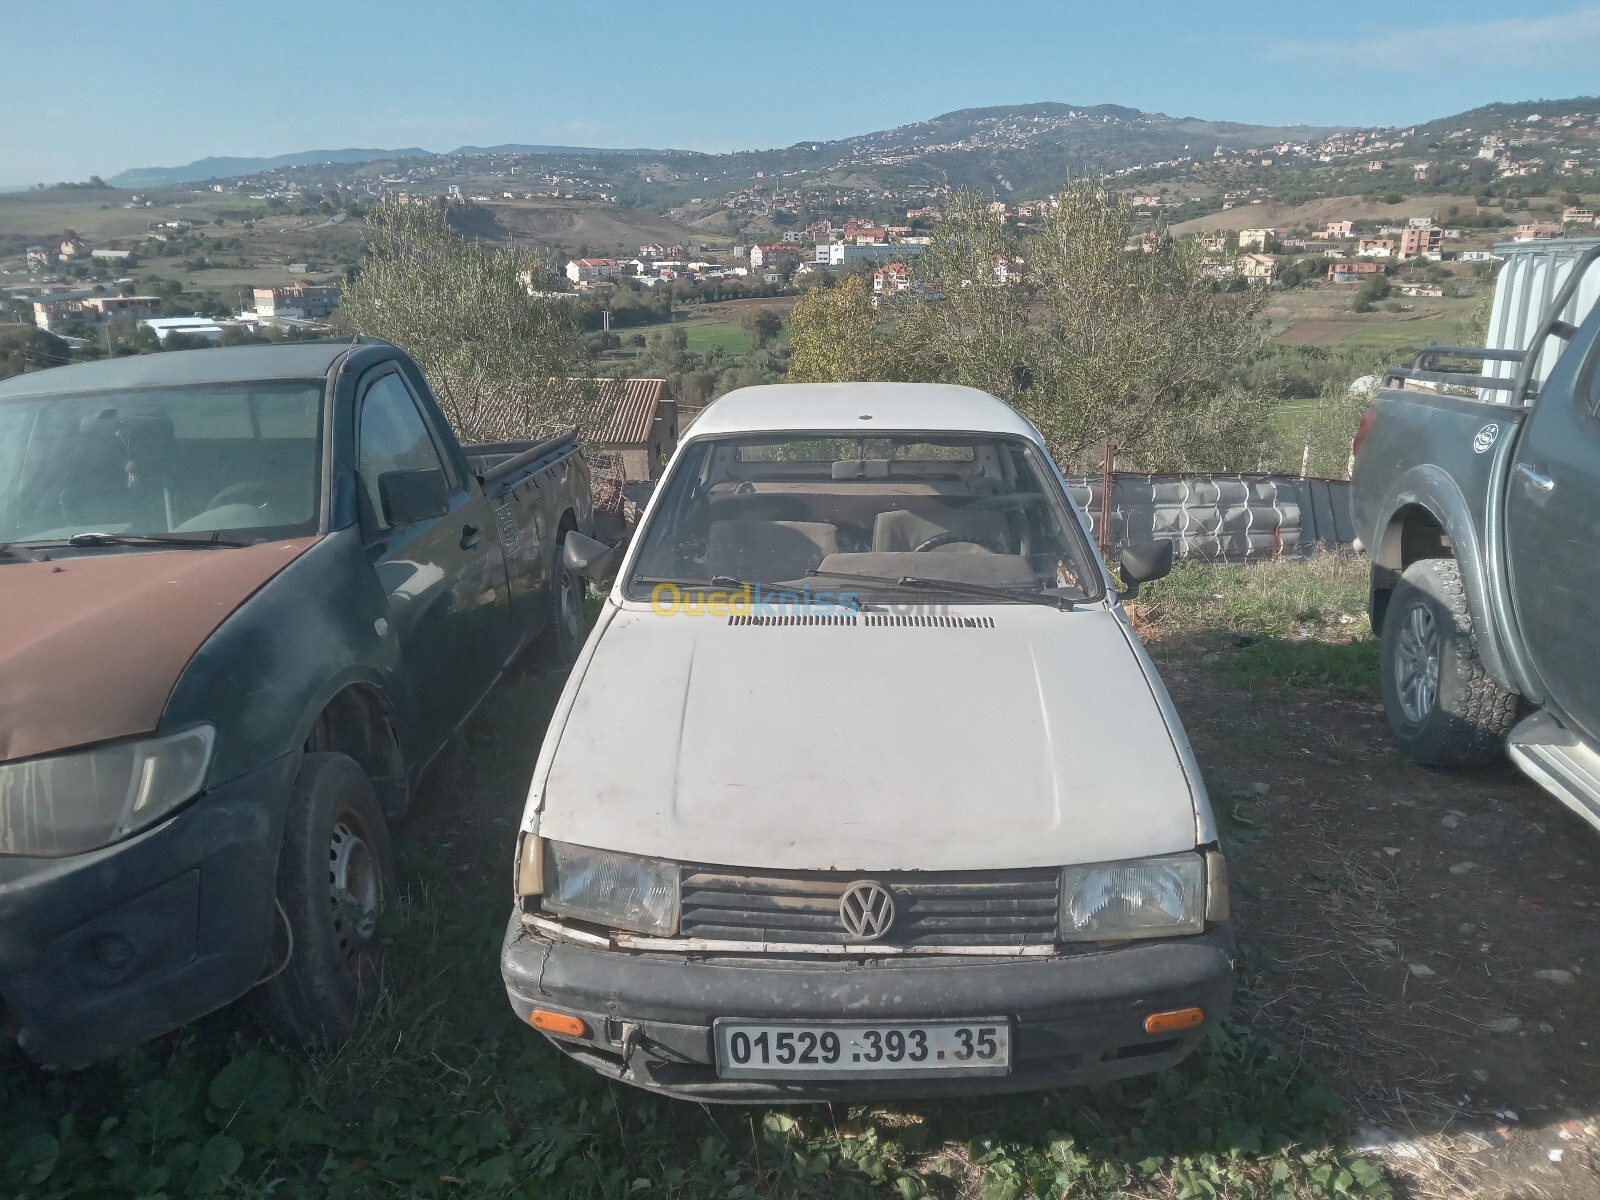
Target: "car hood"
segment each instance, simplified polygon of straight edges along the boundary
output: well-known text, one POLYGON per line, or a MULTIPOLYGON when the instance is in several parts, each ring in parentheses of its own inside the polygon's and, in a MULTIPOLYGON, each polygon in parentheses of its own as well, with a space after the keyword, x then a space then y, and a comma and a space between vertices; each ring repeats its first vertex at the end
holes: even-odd
POLYGON ((636 854, 719 865, 812 870, 994 869, 1114 860, 1194 848, 1201 786, 1186 769, 1187 743, 1163 712, 1164 694, 1119 616, 1101 607, 1065 612, 1041 606, 990 605, 949 610, 977 625, 886 617, 906 624, 734 624, 730 619, 619 611, 593 635, 598 641, 545 751, 539 831, 545 837, 636 854))
POLYGON ((83 744, 153 732, 177 677, 203 642, 246 599, 317 540, 304 538, 241 548, 129 550, 61 558, 45 562, 0 561, 0 761, 45 754, 83 744))

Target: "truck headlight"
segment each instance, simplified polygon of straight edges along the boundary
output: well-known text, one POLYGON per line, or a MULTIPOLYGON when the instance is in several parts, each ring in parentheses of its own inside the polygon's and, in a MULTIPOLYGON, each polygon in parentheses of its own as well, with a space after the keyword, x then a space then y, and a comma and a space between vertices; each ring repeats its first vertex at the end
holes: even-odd
POLYGON ((1059 937, 1065 941, 1105 941, 1202 933, 1206 915, 1206 894, 1203 858, 1193 852, 1159 857, 1063 868, 1060 894, 1059 937))
POLYGON ((541 905, 545 910, 612 928, 620 928, 651 935, 666 936, 676 932, 679 915, 679 866, 673 862, 633 856, 546 840, 541 905))
POLYGON ((204 723, 165 737, 104 745, 65 754, 0 764, 0 854, 54 857, 80 853, 105 846, 150 825, 198 793, 204 785, 215 741, 215 729, 204 723))

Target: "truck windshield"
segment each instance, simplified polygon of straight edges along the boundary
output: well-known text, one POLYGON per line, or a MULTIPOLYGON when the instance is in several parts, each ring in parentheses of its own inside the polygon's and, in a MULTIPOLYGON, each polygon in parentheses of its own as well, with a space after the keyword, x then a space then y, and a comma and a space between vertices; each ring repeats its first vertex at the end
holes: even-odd
POLYGON ((1076 599, 1098 599, 1103 584, 1080 526, 1043 452, 1021 440, 985 435, 907 435, 882 437, 768 435, 709 439, 688 446, 665 481, 658 506, 641 534, 640 550, 623 588, 629 599, 648 599, 661 583, 819 586, 864 594, 894 589, 901 578, 1001 589, 986 597, 962 592, 962 603, 1004 603, 1008 590, 1018 596, 1059 588, 1055 594, 1076 599))
POLYGON ((275 539, 314 532, 317 526, 322 380, 156 387, 0 398, 0 543, 57 540, 84 533, 151 534, 239 531, 243 540, 275 539))

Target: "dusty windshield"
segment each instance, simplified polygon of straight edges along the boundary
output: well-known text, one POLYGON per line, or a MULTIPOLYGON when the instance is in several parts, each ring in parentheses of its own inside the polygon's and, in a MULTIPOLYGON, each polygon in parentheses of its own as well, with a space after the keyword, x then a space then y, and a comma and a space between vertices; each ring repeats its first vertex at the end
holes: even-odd
POLYGON ((86 533, 131 534, 187 534, 229 531, 251 541, 314 532, 317 522, 322 381, 269 381, 244 383, 142 388, 0 399, 0 543, 56 540, 86 533))
POLYGON ((1037 448, 1019 440, 985 435, 862 437, 770 436, 710 439, 687 448, 667 480, 624 589, 632 599, 647 599, 661 582, 823 585, 868 594, 896 588, 903 578, 998 590, 991 600, 1059 589, 1059 594, 1085 599, 1099 596, 1101 583, 1081 530, 1047 461, 1037 448))

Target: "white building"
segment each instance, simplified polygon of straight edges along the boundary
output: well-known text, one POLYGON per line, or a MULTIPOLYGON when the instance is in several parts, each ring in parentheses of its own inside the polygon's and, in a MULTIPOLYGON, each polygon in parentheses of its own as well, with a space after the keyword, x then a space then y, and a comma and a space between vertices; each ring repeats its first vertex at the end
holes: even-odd
POLYGON ((215 320, 205 317, 182 317, 154 318, 140 321, 139 324, 154 331, 160 341, 165 342, 172 333, 203 337, 213 345, 221 342, 222 330, 215 320))

